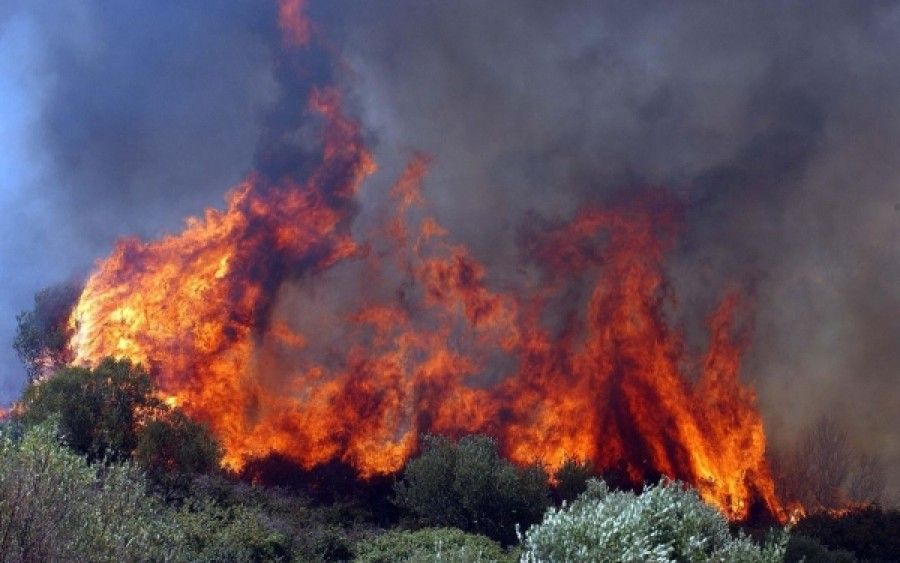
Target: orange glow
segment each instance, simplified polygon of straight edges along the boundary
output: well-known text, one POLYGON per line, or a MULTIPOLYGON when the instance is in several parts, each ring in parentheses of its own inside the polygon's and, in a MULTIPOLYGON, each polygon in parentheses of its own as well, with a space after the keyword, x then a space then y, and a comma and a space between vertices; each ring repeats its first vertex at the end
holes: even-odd
POLYGON ((304 14, 305 0, 279 0, 278 5, 278 23, 282 36, 282 41, 286 47, 303 47, 309 44, 312 30, 311 23, 304 14))

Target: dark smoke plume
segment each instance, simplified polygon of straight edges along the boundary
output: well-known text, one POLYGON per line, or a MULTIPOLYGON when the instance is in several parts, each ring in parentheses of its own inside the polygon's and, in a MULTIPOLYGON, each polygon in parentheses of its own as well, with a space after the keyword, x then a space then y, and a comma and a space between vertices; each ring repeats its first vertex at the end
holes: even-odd
POLYGON ((821 2, 813 9, 797 3, 718 4, 518 2, 414 2, 333 7, 345 27, 345 51, 356 73, 353 84, 363 103, 365 121, 381 138, 379 162, 411 146, 436 156, 425 190, 440 219, 496 272, 512 271, 518 256, 515 237, 525 213, 566 217, 583 200, 602 200, 619 189, 650 184, 672 186, 686 202, 686 232, 672 268, 688 330, 695 330, 717 296, 711 289, 738 285, 753 293, 756 311, 754 335, 744 374, 756 386, 774 447, 785 447, 823 412, 838 417, 858 450, 879 456, 894 494, 900 489, 900 333, 900 159, 894 149, 900 142, 900 116, 895 101, 900 93, 900 6, 896 3, 821 2))

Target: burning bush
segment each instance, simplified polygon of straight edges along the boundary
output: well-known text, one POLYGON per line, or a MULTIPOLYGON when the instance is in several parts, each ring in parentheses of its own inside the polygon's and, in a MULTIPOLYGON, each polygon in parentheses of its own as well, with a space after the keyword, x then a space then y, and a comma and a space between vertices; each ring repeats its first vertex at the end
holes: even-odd
POLYGON ((717 561, 782 562, 786 536, 761 547, 745 536, 734 537, 730 534, 727 522, 717 510, 702 501, 696 492, 679 483, 663 482, 656 486, 648 486, 639 496, 629 492, 611 492, 603 481, 591 480, 585 493, 569 506, 549 511, 541 524, 531 528, 523 537, 523 561, 583 561, 600 562, 643 561, 717 561))
POLYGON ((517 525, 525 528, 538 521, 549 503, 548 477, 540 466, 518 467, 501 458, 495 441, 485 436, 470 436, 463 438, 456 444, 444 437, 426 436, 423 441, 424 447, 422 454, 409 462, 396 486, 396 502, 411 513, 421 526, 450 526, 485 535, 508 545, 515 541, 515 529, 517 525))
POLYGON ((799 501, 808 512, 837 509, 844 509, 849 506, 874 505, 882 499, 885 486, 885 472, 875 457, 856 450, 850 441, 848 431, 836 418, 826 416, 820 418, 804 430, 792 451, 775 459, 773 464, 777 471, 779 491, 783 498, 799 501))

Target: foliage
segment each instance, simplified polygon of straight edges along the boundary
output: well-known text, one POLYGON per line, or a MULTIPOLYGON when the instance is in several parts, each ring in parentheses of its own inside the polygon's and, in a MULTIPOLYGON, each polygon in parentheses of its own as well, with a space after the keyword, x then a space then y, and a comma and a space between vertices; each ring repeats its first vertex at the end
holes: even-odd
POLYGON ((854 554, 857 558, 869 561, 900 561, 900 509, 887 510, 872 506, 840 515, 833 515, 826 513, 817 513, 806 517, 796 524, 795 533, 807 536, 816 540, 830 550, 845 550, 854 554))
POLYGON ((412 513, 420 525, 441 527, 448 526, 485 535, 506 545, 515 542, 515 529, 517 525, 525 528, 538 521, 549 503, 549 490, 547 475, 538 465, 522 468, 515 466, 500 457, 495 441, 485 436, 471 436, 463 438, 456 444, 443 437, 425 436, 423 440, 423 453, 408 463, 395 487, 395 503, 412 513))
POLYGON ((37 293, 34 298, 34 308, 29 311, 24 311, 17 315, 17 331, 13 343, 13 347, 26 369, 29 381, 32 381, 45 373, 61 366, 72 358, 66 346, 69 338, 68 325, 68 316, 80 293, 80 288, 72 285, 61 285, 47 288, 37 293))
POLYGON ((542 523, 531 528, 523 538, 523 561, 590 561, 603 562, 672 561, 773 562, 782 560, 787 536, 761 547, 743 535, 735 537, 730 534, 726 520, 718 511, 703 502, 695 492, 678 483, 663 482, 658 485, 646 487, 640 496, 630 492, 611 492, 604 482, 591 479, 585 493, 569 506, 548 511, 542 523))
POLYGON ((145 496, 143 481, 129 465, 92 466, 82 457, 60 445, 51 423, 30 428, 18 442, 5 432, 0 437, 0 554, 5 561, 48 561, 71 560, 111 561, 142 560, 156 556, 161 559, 169 550, 173 530, 162 515, 165 508, 145 496))
POLYGON ((54 419, 66 443, 76 452, 86 455, 89 461, 123 461, 133 457, 155 476, 167 473, 206 472, 216 468, 221 458, 220 447, 206 427, 190 419, 178 409, 170 409, 159 400, 154 382, 144 369, 127 361, 107 358, 95 368, 68 367, 43 380, 32 382, 23 394, 17 417, 26 428, 54 419))
POLYGON ((137 462, 154 474, 179 473, 206 473, 215 470, 219 465, 222 455, 221 447, 205 426, 190 419, 179 410, 168 410, 151 420, 147 421, 139 431, 134 455, 137 462))
POLYGON ((565 502, 571 502, 586 490, 588 480, 594 476, 594 469, 592 463, 588 460, 583 462, 573 458, 567 458, 554 475, 555 486, 554 489, 554 497, 558 503, 565 502))
POLYGON ((138 444, 138 432, 143 418, 164 408, 155 395, 155 387, 149 375, 140 367, 123 360, 105 359, 94 370, 78 367, 65 368, 46 380, 33 382, 25 391, 21 400, 19 418, 26 427, 41 423, 57 417, 60 431, 67 444, 77 452, 84 454, 91 460, 106 459, 122 461, 128 459, 138 444))
POLYGON ((292 559, 292 542, 288 534, 254 503, 224 505, 202 496, 190 500, 178 508, 164 504, 146 492, 146 484, 141 474, 130 464, 92 464, 60 443, 50 422, 27 429, 19 441, 6 430, 0 435, 0 560, 5 561, 241 561, 286 561, 292 559))
POLYGON ((858 560, 851 553, 845 550, 839 550, 831 551, 816 540, 807 536, 796 534, 793 533, 787 545, 784 561, 788 563, 854 563, 858 560))
POLYGON ((324 561, 349 560, 352 556, 352 545, 370 532, 370 514, 356 506, 341 504, 325 506, 315 506, 306 497, 288 489, 256 486, 237 480, 227 474, 216 474, 210 475, 185 475, 186 487, 191 494, 179 502, 196 507, 210 504, 222 510, 251 511, 266 528, 278 534, 284 541, 295 559, 302 561, 324 561))
POLYGON ((425 562, 434 561, 459 563, 478 562, 513 562, 516 556, 503 550, 500 545, 484 536, 469 534, 455 528, 427 528, 416 531, 392 531, 358 543, 355 549, 357 563, 425 562))
POLYGON ((246 561, 287 561, 291 559, 290 539, 273 528, 264 515, 250 507, 239 505, 224 508, 207 500, 187 505, 175 514, 174 523, 177 530, 178 546, 177 556, 178 560, 203 562, 246 561))

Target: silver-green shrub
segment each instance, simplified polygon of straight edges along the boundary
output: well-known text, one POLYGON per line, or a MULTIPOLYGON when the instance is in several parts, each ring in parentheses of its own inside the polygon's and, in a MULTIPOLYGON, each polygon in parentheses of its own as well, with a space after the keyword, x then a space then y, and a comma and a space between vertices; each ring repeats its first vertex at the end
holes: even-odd
POLYGON ((646 487, 641 494, 610 491, 603 481, 591 480, 585 493, 568 506, 548 510, 542 522, 530 528, 522 539, 522 561, 527 563, 548 562, 658 562, 687 561, 769 563, 783 561, 786 537, 785 533, 762 547, 743 535, 733 536, 724 517, 715 509, 702 501, 696 492, 679 483, 666 482, 646 487))
POLYGON ((82 457, 60 444, 53 424, 40 424, 28 430, 21 439, 15 439, 8 428, 0 432, 0 561, 134 561, 165 557, 172 543, 173 531, 162 516, 166 509, 145 495, 143 478, 128 464, 91 465, 82 457))

